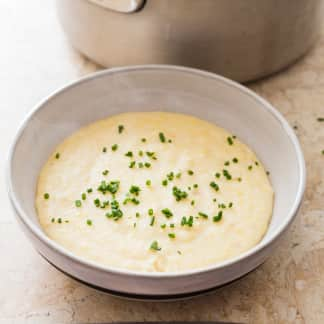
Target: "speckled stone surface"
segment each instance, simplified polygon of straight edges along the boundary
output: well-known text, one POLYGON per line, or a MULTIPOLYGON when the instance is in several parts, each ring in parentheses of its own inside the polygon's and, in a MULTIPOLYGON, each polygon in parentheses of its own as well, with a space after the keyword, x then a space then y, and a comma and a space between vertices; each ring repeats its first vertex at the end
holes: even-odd
POLYGON ((324 117, 324 28, 320 40, 308 55, 286 70, 270 78, 248 85, 254 90, 266 98, 294 125, 298 127, 296 131, 304 151, 308 172, 307 189, 300 213, 281 245, 263 266, 243 279, 206 296, 186 301, 162 303, 148 303, 127 301, 108 296, 85 287, 64 276, 39 257, 25 237, 14 220, 6 194, 4 169, 6 152, 20 120, 39 100, 57 88, 79 77, 99 69, 72 49, 66 40, 56 19, 53 2, 40 0, 21 1, 15 0, 1 0, 0 5, 0 38, 1 42, 0 61, 0 135, 0 198, 0 323, 84 323, 137 320, 219 320, 249 323, 324 323, 324 155, 320 154, 324 147, 324 124, 315 120, 320 116, 324 117))

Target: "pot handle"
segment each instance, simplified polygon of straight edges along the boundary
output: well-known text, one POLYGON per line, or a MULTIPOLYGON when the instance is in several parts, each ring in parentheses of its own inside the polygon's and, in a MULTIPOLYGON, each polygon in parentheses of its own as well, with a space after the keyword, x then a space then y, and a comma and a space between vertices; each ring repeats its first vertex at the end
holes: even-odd
POLYGON ((105 8, 108 9, 119 12, 124 13, 132 13, 137 11, 143 7, 145 0, 88 0, 88 1, 105 8))

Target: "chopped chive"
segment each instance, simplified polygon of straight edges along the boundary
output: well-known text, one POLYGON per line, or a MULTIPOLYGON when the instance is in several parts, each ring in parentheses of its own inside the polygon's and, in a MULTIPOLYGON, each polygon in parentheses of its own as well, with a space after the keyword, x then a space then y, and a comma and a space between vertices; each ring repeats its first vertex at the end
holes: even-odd
POLYGON ((323 150, 321 152, 324 156, 324 150, 323 150))
POLYGON ((168 182, 165 178, 162 182, 163 187, 164 186, 167 186, 168 182))
POLYGON ((161 250, 161 246, 160 248, 157 241, 153 241, 150 246, 150 249, 156 251, 160 251, 161 250))
POLYGON ((166 224, 164 224, 160 225, 161 228, 164 229, 166 228, 166 224))
POLYGON ((229 166, 230 164, 229 160, 228 162, 227 160, 224 164, 225 166, 229 166))
POLYGON ((220 178, 221 174, 219 173, 215 173, 215 177, 218 178, 220 178))
POLYGON ((243 178, 239 177, 236 179, 240 182, 243 180, 241 179, 243 178))
POLYGON ((58 159, 60 158, 60 153, 58 151, 55 155, 55 158, 58 159))
POLYGON ((177 252, 180 256, 182 253, 182 252, 178 250, 177 252))
POLYGON ((113 144, 115 145, 112 145, 111 149, 113 150, 111 151, 116 151, 118 149, 118 145, 117 144, 113 144))
POLYGON ((139 168, 143 168, 144 167, 144 163, 143 162, 139 162, 138 165, 139 168))
POLYGON ((233 145, 233 141, 232 137, 227 137, 227 141, 229 145, 233 145))
POLYGON ((138 212, 136 212, 135 217, 138 218, 140 217, 140 213, 138 212))
POLYGON ((228 206, 230 209, 233 205, 233 202, 230 202, 228 206))
POLYGON ((194 184, 193 187, 193 188, 197 189, 195 188, 198 188, 198 184, 194 184))
POLYGON ((130 193, 136 195, 134 196, 138 196, 141 190, 139 186, 132 185, 129 190, 130 193))
POLYGON ((192 206, 194 206, 195 202, 195 200, 192 200, 191 203, 192 206))
POLYGON ((232 159, 233 163, 238 163, 238 159, 236 157, 232 159))
POLYGON ((218 207, 224 209, 226 209, 226 205, 223 203, 219 204, 218 203, 218 207))
POLYGON ((258 166, 259 165, 258 161, 255 161, 255 165, 258 166))
POLYGON ((108 175, 109 171, 107 170, 105 170, 101 173, 104 175, 108 175))
POLYGON ((50 198, 50 197, 49 193, 44 193, 44 199, 46 199, 46 200, 50 198))
POLYGON ((77 207, 81 207, 82 205, 82 204, 81 200, 76 200, 75 203, 76 208, 77 207))
POLYGON ((217 184, 213 181, 211 182, 210 183, 210 187, 212 187, 215 191, 219 191, 219 187, 218 184, 217 184))
POLYGON ((168 233, 168 237, 173 239, 177 238, 176 237, 175 233, 168 233))
POLYGON ((93 189, 92 188, 88 188, 87 191, 87 193, 92 193, 93 191, 93 189))
POLYGON ((188 175, 193 175, 195 173, 191 170, 189 170, 187 171, 188 175))
POLYGON ((129 152, 125 153, 125 156, 129 157, 133 157, 133 152, 131 151, 127 151, 129 152))
POLYGON ((319 122, 324 122, 324 117, 318 117, 317 120, 319 122))
POLYGON ((217 215, 213 217, 213 221, 215 222, 219 222, 222 218, 222 216, 223 212, 221 211, 219 211, 217 215))
POLYGON ((144 164, 146 168, 150 168, 151 166, 152 165, 148 162, 145 162, 144 164))
POLYGON ((205 219, 208 219, 208 215, 202 212, 198 212, 198 215, 205 219))
POLYGON ((213 202, 216 202, 218 200, 215 198, 214 197, 213 202))
POLYGON ((51 221, 53 224, 55 222, 55 218, 52 218, 51 221))
POLYGON ((175 226, 174 222, 173 224, 172 222, 170 225, 170 228, 174 228, 175 226))
POLYGON ((148 211, 148 215, 152 216, 154 213, 153 209, 151 207, 148 211))
POLYGON ((157 158, 155 155, 155 152, 146 151, 146 155, 154 160, 158 159, 157 158))
POLYGON ((142 138, 141 140, 143 143, 146 142, 146 138, 142 138))
POLYGON ((173 214, 170 209, 166 208, 162 209, 161 212, 167 217, 165 218, 170 218, 174 215, 173 214))
POLYGON ((82 193, 81 196, 82 200, 86 200, 86 193, 82 193))
POLYGON ((62 219, 60 218, 59 217, 57 221, 60 225, 62 223, 62 219))
POLYGON ((159 138, 162 143, 165 143, 166 141, 165 135, 161 132, 159 134, 159 138))
POLYGON ((100 207, 100 201, 98 198, 94 200, 94 204, 96 207, 100 207))
POLYGON ((181 173, 180 172, 176 174, 176 178, 179 179, 181 178, 181 173))
POLYGON ((252 165, 249 165, 248 168, 248 170, 252 170, 252 165))
POLYGON ((131 161, 129 165, 129 168, 134 168, 134 167, 136 163, 135 161, 131 161))
POLYGON ((124 126, 123 125, 119 125, 118 128, 118 133, 121 134, 123 132, 124 128, 124 126))
POLYGON ((120 182, 118 181, 110 181, 109 183, 105 181, 101 181, 101 183, 97 189, 100 192, 104 194, 106 194, 108 192, 112 194, 114 194, 118 191, 120 182))
POLYGON ((183 218, 182 216, 181 222, 181 226, 186 226, 191 227, 193 226, 193 222, 194 220, 193 216, 189 216, 188 218, 184 216, 183 218))
POLYGON ((223 175, 227 180, 231 180, 232 178, 232 177, 228 171, 229 170, 223 169, 223 175))
POLYGON ((151 219, 150 224, 150 226, 153 226, 155 222, 155 217, 154 215, 151 219))
POLYGON ((139 156, 143 156, 143 151, 141 149, 138 153, 139 156))
POLYGON ((105 147, 103 147, 102 152, 105 153, 107 152, 107 148, 105 147))
POLYGON ((189 185, 187 188, 190 192, 191 188, 189 185))
POLYGON ((88 219, 86 222, 88 226, 91 226, 92 224, 92 220, 88 219))
POLYGON ((65 220, 65 223, 69 223, 69 220, 65 220))
POLYGON ((167 179, 170 181, 172 181, 174 178, 174 172, 170 172, 170 173, 166 175, 167 179))
POLYGON ((187 192, 183 191, 177 187, 175 185, 172 189, 172 192, 176 199, 176 201, 179 201, 183 199, 187 198, 188 195, 187 192))
POLYGON ((151 186, 151 180, 146 180, 146 184, 147 186, 151 186))
POLYGON ((168 143, 172 143, 172 140, 170 139, 169 138, 168 143))

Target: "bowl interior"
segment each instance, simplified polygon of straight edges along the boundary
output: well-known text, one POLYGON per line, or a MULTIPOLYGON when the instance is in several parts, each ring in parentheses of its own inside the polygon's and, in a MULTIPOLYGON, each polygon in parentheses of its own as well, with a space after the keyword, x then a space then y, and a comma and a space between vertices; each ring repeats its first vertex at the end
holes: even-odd
POLYGON ((39 226, 34 205, 35 190, 39 171, 56 145, 82 126, 111 115, 127 111, 172 111, 190 114, 217 124, 235 134, 254 150, 269 172, 275 195, 274 211, 270 226, 263 240, 269 240, 277 229, 292 218, 292 209, 298 202, 303 185, 303 161, 296 138, 287 123, 265 102, 242 87, 212 74, 184 68, 149 66, 113 70, 97 74, 93 77, 87 78, 58 92, 40 105, 39 109, 32 113, 23 126, 13 148, 10 164, 11 170, 10 179, 13 193, 25 214, 35 225, 39 226))

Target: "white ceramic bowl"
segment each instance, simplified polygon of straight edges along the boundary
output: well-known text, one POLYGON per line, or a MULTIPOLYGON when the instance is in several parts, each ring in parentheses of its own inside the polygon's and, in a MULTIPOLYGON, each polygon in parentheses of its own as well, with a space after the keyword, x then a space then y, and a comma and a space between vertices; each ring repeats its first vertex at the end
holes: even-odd
POLYGON ((111 69, 89 76, 58 91, 39 104, 29 115, 20 128, 10 151, 8 167, 8 183, 10 199, 18 220, 27 235, 39 253, 55 266, 67 274, 83 282, 101 289, 131 296, 158 298, 180 297, 214 288, 232 281, 251 271, 264 262, 294 219, 301 201, 305 185, 305 166, 302 152, 294 132, 282 116, 267 102, 243 86, 214 74, 184 67, 151 65, 111 69), (272 219, 268 231, 260 243, 253 248, 237 257, 206 268, 178 273, 142 273, 103 266, 83 259, 74 255, 47 237, 38 223, 34 203, 36 183, 39 171, 56 145, 69 135, 85 125, 108 116, 127 111, 151 111, 153 110, 174 111, 193 115, 220 125, 239 137, 252 148, 270 173, 271 180, 275 193, 275 201, 272 219))

